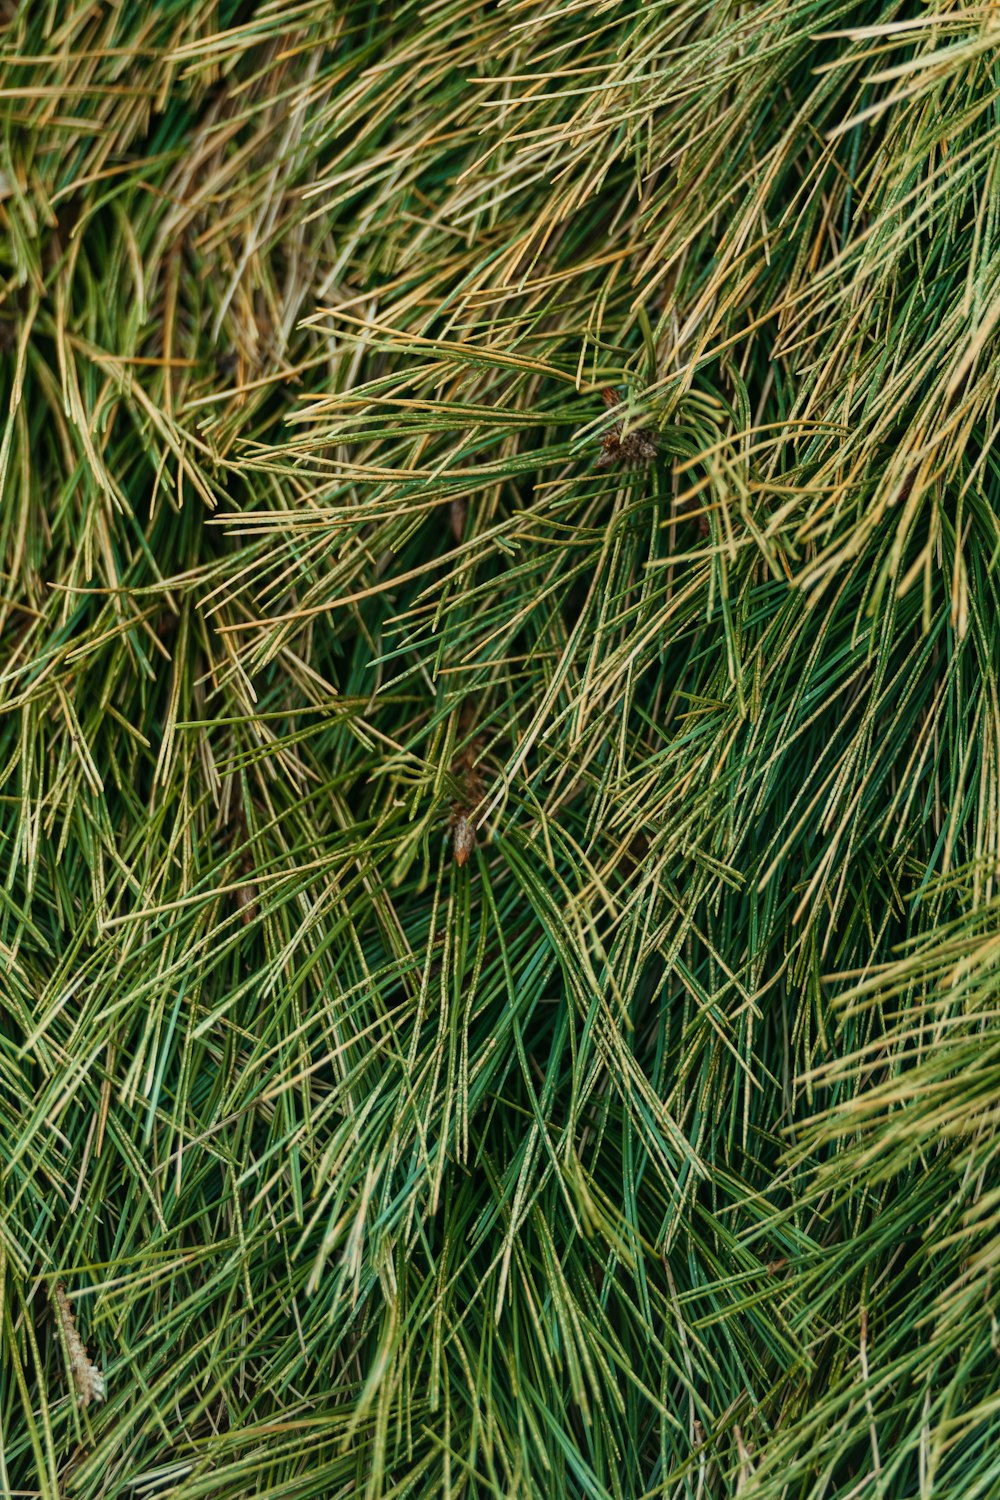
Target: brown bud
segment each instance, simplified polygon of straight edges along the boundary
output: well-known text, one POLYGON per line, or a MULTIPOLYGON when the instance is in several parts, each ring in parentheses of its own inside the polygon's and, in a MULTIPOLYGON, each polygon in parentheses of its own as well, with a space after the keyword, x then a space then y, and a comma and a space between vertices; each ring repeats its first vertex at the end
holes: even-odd
POLYGON ((460 866, 464 866, 477 844, 475 828, 464 814, 459 814, 455 821, 453 835, 453 846, 455 862, 460 866))

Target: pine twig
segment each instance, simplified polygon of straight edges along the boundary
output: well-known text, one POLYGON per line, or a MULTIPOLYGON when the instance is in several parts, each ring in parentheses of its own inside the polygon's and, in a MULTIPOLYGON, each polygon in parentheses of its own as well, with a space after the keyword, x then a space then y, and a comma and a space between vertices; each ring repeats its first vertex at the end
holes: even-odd
POLYGON ((89 1358, 86 1346, 80 1337, 76 1324, 76 1318, 62 1282, 55 1284, 53 1301, 69 1361, 70 1369, 81 1405, 100 1404, 106 1400, 106 1390, 104 1376, 96 1364, 89 1358))

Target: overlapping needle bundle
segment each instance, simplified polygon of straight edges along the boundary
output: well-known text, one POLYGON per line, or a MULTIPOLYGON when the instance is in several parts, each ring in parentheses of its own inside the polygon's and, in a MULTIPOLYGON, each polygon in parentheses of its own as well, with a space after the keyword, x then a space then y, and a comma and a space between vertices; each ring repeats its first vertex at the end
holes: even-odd
POLYGON ((1000 6, 959 0, 400 0, 3 0, 0 28, 0 1492, 56 1500, 354 1500, 995 1500, 1000 1493, 1000 597, 1000 6))

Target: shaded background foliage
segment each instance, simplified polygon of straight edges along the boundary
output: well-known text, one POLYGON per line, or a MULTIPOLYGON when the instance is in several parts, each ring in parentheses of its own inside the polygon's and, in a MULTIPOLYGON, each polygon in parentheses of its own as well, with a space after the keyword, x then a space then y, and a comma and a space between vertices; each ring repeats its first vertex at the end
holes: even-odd
POLYGON ((994 1496, 1000 1486, 996 1308, 998 692, 997 243, 1000 14, 994 5, 686 0, 609 3, 8 3, 0 55, 0 378, 5 419, 0 451, 0 984, 0 1484, 8 1494, 120 1496, 956 1497, 994 1496), (51 1306, 60 1280, 107 1383, 106 1405, 78 1405, 51 1306), (461 818, 479 831, 467 862, 454 858, 461 818), (634 431, 655 433, 655 459, 628 449, 634 431))

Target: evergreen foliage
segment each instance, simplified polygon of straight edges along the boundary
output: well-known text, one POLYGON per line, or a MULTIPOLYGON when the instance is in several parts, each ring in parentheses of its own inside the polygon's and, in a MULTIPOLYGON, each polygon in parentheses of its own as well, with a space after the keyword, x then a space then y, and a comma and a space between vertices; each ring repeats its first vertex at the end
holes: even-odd
POLYGON ((282 0, 3 0, 0 15, 0 1493, 13 1496, 201 1500, 459 1500, 995 1500, 1000 1494, 1000 939, 1000 467, 1000 6, 959 0, 282 0))

